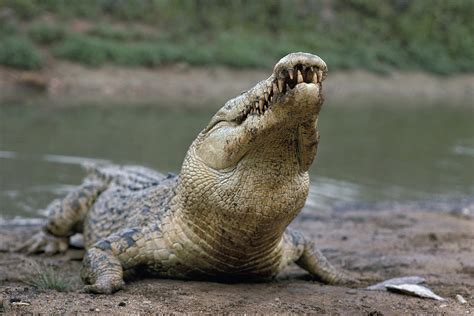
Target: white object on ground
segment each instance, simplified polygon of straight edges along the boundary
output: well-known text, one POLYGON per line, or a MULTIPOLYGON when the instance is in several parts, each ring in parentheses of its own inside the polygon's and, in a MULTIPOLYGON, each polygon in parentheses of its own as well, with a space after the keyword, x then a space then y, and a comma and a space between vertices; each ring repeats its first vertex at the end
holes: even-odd
POLYGON ((428 288, 420 285, 414 284, 403 284, 397 285, 387 284, 386 287, 388 291, 396 292, 398 293, 421 297, 424 298, 428 298, 440 301, 445 301, 445 299, 439 296, 434 293, 428 288))
POLYGON ((424 283, 425 279, 421 277, 417 276, 409 276, 405 277, 402 277, 390 279, 376 284, 368 287, 365 289, 372 290, 386 290, 386 286, 389 285, 413 284, 417 284, 424 283))
POLYGON ((461 304, 466 304, 467 302, 464 298, 464 297, 459 294, 458 293, 455 297, 457 301, 461 304))

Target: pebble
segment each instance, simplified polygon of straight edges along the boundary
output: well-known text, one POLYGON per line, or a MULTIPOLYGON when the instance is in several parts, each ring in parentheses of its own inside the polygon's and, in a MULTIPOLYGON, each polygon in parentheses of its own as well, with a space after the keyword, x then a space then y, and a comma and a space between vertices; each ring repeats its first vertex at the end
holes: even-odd
POLYGON ((467 302, 464 298, 464 297, 459 294, 458 293, 455 297, 457 301, 461 304, 466 304, 467 302))
POLYGON ((151 304, 152 302, 147 300, 142 302, 144 303, 142 304, 151 304))
POLYGON ((349 290, 348 291, 347 289, 346 294, 351 294, 352 295, 357 294, 357 290, 351 289, 349 290))

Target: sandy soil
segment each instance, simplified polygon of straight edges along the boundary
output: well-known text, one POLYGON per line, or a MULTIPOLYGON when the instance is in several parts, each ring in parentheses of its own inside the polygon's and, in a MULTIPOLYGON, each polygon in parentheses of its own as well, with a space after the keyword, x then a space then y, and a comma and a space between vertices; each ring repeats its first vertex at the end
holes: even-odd
MULTIPOLYGON (((66 62, 54 62, 40 72, 24 72, 0 67, 0 105, 24 100, 58 105, 91 103, 110 104, 135 104, 146 103, 188 107, 208 105, 213 107, 223 104, 229 99, 250 88, 257 82, 266 78, 271 74, 271 69, 241 70, 219 67, 190 67, 184 64, 171 65, 155 69, 130 68, 111 66, 106 66, 99 68, 90 68, 66 62)), ((448 105, 469 104, 474 97, 474 74, 459 75, 449 77, 432 75, 421 73, 404 73, 398 72, 383 76, 363 71, 337 72, 330 72, 324 86, 327 103, 336 104, 353 104, 393 100, 402 105, 409 105, 415 101, 418 106, 421 99, 425 103, 442 102, 448 105)))
POLYGON ((415 208, 405 207, 396 209, 328 211, 324 214, 318 214, 308 209, 304 210, 292 225, 310 235, 333 263, 361 281, 359 289, 325 285, 312 280, 306 273, 295 266, 290 267, 279 279, 269 283, 251 284, 226 284, 202 282, 152 279, 129 280, 125 289, 111 296, 82 294, 79 276, 80 261, 71 259, 78 256, 78 250, 70 251, 66 256, 42 257, 3 252, 15 242, 31 235, 38 227, 0 227, 0 283, 0 299, 3 303, 3 311, 8 314, 37 312, 46 313, 100 313, 149 314, 159 312, 228 313, 301 313, 359 315, 394 315, 409 314, 426 315, 431 314, 466 315, 474 313, 474 218, 451 212, 439 212, 429 208, 415 208), (427 287, 448 300, 443 302, 406 296, 387 292, 363 290, 365 286, 390 278, 411 275, 418 275, 426 278, 427 287), (57 268, 60 274, 74 285, 74 291, 67 293, 60 293, 53 290, 38 290, 22 282, 31 272, 31 261, 43 264, 50 264, 57 268), (458 293, 468 301, 463 305, 454 299, 458 293))

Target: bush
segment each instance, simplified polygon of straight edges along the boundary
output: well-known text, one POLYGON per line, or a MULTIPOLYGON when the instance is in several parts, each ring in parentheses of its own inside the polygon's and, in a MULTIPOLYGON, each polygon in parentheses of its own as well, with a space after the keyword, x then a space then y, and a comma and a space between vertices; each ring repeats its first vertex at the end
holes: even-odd
POLYGON ((68 37, 54 49, 54 53, 56 56, 87 65, 96 67, 104 63, 107 59, 107 50, 102 41, 92 38, 86 37, 79 35, 73 35, 68 37))
POLYGON ((91 36, 76 34, 67 38, 54 49, 55 56, 78 62, 91 66, 99 66, 107 62, 128 66, 134 66, 155 67, 165 63, 175 62, 182 59, 183 52, 183 48, 178 45, 172 45, 166 42, 159 42, 155 43, 147 42, 134 42, 134 43, 100 39, 91 36))
POLYGON ((0 38, 0 64, 3 65, 15 68, 30 70, 40 69, 42 65, 41 55, 35 46, 26 38, 22 37, 11 36, 7 37, 0 38))
POLYGON ((31 38, 37 43, 45 45, 49 45, 55 42, 59 41, 63 39, 65 35, 64 27, 60 25, 54 25, 43 23, 38 23, 31 26, 28 33, 31 38))

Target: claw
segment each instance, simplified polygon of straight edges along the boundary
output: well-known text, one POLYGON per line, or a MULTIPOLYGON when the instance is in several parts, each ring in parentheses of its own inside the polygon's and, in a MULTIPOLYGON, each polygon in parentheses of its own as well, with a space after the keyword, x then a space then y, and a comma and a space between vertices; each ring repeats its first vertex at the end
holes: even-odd
POLYGON ((83 290, 88 293, 103 294, 111 294, 118 291, 123 288, 125 284, 122 279, 120 282, 115 282, 114 284, 110 283, 97 283, 90 285, 88 285, 84 286, 83 290))
POLYGON ((25 252, 28 254, 32 254, 39 253, 43 252, 48 255, 53 255, 59 253, 64 253, 68 248, 68 238, 54 236, 42 231, 40 231, 24 243, 13 250, 15 252, 25 252))

